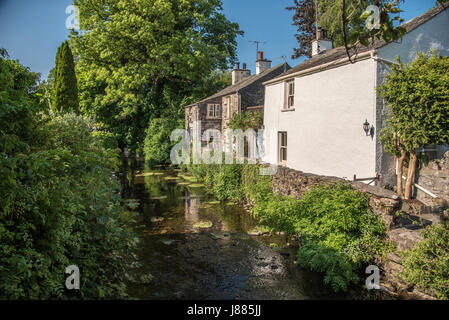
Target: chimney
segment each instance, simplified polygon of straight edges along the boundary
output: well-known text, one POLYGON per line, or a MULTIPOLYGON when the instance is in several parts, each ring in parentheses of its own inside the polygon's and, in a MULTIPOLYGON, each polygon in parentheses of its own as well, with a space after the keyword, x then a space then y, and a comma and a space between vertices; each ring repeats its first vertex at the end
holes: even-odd
POLYGON ((333 47, 332 40, 328 39, 327 36, 327 30, 319 28, 318 29, 317 35, 319 40, 315 39, 312 42, 312 57, 324 52, 327 50, 331 50, 333 47))
POLYGON ((233 70, 232 71, 232 85, 233 85, 250 76, 251 75, 251 71, 246 68, 246 63, 243 63, 243 69, 240 69, 240 63, 236 63, 235 69, 233 70))
POLYGON ((258 51, 258 59, 256 63, 256 74, 259 74, 271 68, 271 63, 272 61, 264 59, 263 55, 263 51, 258 51))

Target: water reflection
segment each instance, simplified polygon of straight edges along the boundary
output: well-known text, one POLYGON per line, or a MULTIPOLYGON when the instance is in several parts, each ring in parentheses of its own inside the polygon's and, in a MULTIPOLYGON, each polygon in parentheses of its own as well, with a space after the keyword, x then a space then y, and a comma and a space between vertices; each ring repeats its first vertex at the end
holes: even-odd
POLYGON ((201 201, 199 197, 192 197, 189 191, 185 190, 185 220, 191 224, 193 224, 199 222, 200 220, 199 208, 201 204, 201 201))

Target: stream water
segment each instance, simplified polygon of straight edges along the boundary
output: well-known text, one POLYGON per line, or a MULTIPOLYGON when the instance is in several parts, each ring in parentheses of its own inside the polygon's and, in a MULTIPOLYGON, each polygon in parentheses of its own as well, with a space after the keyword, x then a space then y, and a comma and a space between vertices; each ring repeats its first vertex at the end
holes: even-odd
POLYGON ((339 299, 348 297, 332 293, 328 287, 324 286, 322 275, 299 268, 294 264, 296 248, 284 248, 282 236, 257 235, 257 221, 239 205, 230 202, 222 203, 207 195, 201 185, 184 180, 176 170, 164 168, 152 169, 144 168, 144 164, 132 158, 125 159, 120 174, 122 186, 122 196, 126 199, 136 199, 140 202, 136 227, 140 240, 138 251, 142 267, 135 272, 142 274, 150 273, 153 277, 149 284, 129 285, 129 296, 140 299, 288 299, 339 299))

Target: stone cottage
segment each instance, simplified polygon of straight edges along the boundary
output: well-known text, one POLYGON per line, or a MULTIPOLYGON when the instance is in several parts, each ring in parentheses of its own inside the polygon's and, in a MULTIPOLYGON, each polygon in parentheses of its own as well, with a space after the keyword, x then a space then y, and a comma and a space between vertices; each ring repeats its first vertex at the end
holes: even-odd
MULTIPOLYGON (((313 57, 280 76, 265 82, 265 105, 264 109, 265 143, 265 153, 262 161, 272 164, 280 165, 305 172, 328 176, 333 176, 351 180, 355 177, 369 182, 375 180, 379 186, 394 186, 396 179, 396 164, 394 158, 385 152, 379 138, 381 131, 386 125, 388 107, 384 100, 378 96, 376 89, 383 81, 398 55, 404 64, 413 61, 419 51, 426 52, 432 49, 437 49, 441 55, 449 55, 449 9, 439 6, 403 24, 407 32, 402 39, 389 43, 379 40, 369 47, 360 46, 356 55, 352 57, 355 63, 349 61, 344 47, 332 49, 332 42, 323 34, 313 43, 313 57)), ((432 146, 435 157, 441 156, 448 148, 432 146)))
POLYGON ((252 75, 244 62, 242 69, 238 62, 235 68, 232 72, 232 85, 211 96, 193 104, 185 106, 185 128, 189 131, 191 138, 198 134, 202 137, 204 132, 209 129, 215 129, 221 131, 224 138, 224 131, 229 121, 234 115, 248 111, 263 111, 264 100, 265 96, 265 89, 263 82, 270 80, 289 70, 290 66, 286 63, 271 67, 271 61, 263 58, 263 52, 258 52, 258 59, 256 63, 256 74, 252 75), (197 128, 193 128, 196 122, 197 128), (197 132, 200 126, 200 132, 197 132))

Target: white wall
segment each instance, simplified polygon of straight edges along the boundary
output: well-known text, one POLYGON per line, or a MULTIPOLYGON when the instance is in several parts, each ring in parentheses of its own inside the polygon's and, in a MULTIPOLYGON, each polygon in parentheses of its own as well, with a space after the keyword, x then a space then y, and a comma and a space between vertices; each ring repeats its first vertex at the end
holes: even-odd
POLYGON ((439 51, 441 55, 449 56, 449 9, 447 9, 438 15, 404 36, 401 40, 389 44, 377 50, 379 57, 392 61, 395 61, 396 57, 400 56, 403 63, 408 63, 414 60, 418 51, 425 52, 429 50, 435 49, 439 51))
POLYGON ((277 164, 277 131, 286 131, 288 139, 287 167, 310 173, 342 177, 349 179, 355 174, 360 178, 375 177, 375 153, 376 141, 365 134, 362 127, 367 118, 371 124, 375 124, 375 96, 376 62, 370 59, 363 61, 295 79, 295 111, 281 112, 284 101, 284 83, 266 86, 264 126, 266 131, 265 146, 266 155, 263 160, 273 164, 277 164))

